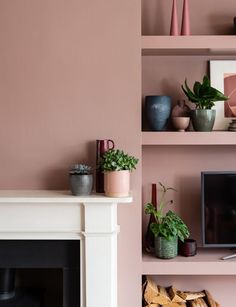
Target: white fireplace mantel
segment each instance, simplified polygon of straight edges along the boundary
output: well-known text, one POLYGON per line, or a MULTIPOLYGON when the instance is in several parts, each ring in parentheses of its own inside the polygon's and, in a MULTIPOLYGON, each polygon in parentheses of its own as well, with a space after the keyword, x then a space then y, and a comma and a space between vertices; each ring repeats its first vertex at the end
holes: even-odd
POLYGON ((11 190, 0 191, 0 240, 80 240, 81 252, 81 287, 82 307, 117 307, 117 235, 119 231, 119 227, 117 224, 117 203, 132 203, 132 197, 116 198, 105 197, 102 195, 94 195, 83 197, 73 196, 67 191, 32 190, 26 191, 19 190, 15 191, 11 190))

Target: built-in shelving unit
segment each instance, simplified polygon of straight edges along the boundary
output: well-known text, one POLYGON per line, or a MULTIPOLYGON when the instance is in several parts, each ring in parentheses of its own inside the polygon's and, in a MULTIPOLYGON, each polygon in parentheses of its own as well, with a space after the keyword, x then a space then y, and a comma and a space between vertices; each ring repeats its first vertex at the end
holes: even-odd
POLYGON ((173 259, 165 260, 159 259, 149 254, 144 254, 142 264, 142 273, 145 275, 236 275, 236 258, 225 260, 220 259, 225 256, 230 254, 230 251, 225 249, 209 249, 199 248, 197 256, 191 257, 185 257, 179 256, 173 259))
MULTIPOLYGON (((200 172, 204 170, 225 169, 229 170, 235 168, 236 138, 236 133, 227 131, 198 132, 192 131, 183 132, 169 131, 158 132, 152 131, 141 131, 141 142, 143 153, 143 204, 150 200, 150 182, 158 182, 159 178, 177 189, 179 193, 175 201, 177 211, 188 223, 192 235, 195 239, 200 240, 200 172)), ((192 82, 198 78, 209 72, 208 61, 227 58, 236 59, 236 35, 191 35, 187 36, 143 35, 141 39, 142 66, 142 96, 151 95, 169 95, 175 101, 181 98, 180 86, 186 77, 192 82)), ((193 280, 198 282, 196 289, 204 288, 209 289, 218 297, 221 304, 226 307, 231 306, 231 291, 228 296, 225 292, 228 286, 232 292, 232 288, 229 283, 236 280, 236 259, 221 260, 225 256, 232 253, 226 249, 211 249, 198 248, 198 254, 193 257, 183 257, 179 256, 173 259, 166 260, 157 258, 152 254, 142 253, 142 275, 152 275, 157 282, 166 285, 182 283, 191 287, 196 286, 193 280), (223 281, 228 285, 218 290, 223 281)), ((144 33, 154 33, 153 28, 158 25, 157 33, 168 33, 165 31, 161 32, 161 26, 166 22, 151 23, 147 16, 150 8, 155 8, 150 4, 145 4, 144 15, 144 33)), ((144 224, 149 220, 144 217, 143 218, 144 224)), ((233 33, 224 31, 218 33, 233 33)))
POLYGON ((235 55, 236 51, 236 36, 230 35, 223 35, 219 36, 142 36, 142 55, 235 55))
POLYGON ((236 145, 236 132, 223 131, 203 132, 197 132, 193 131, 189 132, 182 132, 165 131, 161 132, 142 132, 142 146, 149 145, 236 145))

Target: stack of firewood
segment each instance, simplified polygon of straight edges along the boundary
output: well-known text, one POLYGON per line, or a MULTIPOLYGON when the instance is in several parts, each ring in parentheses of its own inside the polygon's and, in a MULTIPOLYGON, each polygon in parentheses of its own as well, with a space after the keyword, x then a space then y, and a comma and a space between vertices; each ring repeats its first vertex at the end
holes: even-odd
POLYGON ((182 291, 178 290, 172 286, 167 288, 162 287, 158 285, 150 279, 148 278, 143 286, 143 301, 145 307, 162 307, 160 306, 167 307, 220 307, 220 304, 215 301, 207 290, 204 290, 200 292, 192 292, 182 291))

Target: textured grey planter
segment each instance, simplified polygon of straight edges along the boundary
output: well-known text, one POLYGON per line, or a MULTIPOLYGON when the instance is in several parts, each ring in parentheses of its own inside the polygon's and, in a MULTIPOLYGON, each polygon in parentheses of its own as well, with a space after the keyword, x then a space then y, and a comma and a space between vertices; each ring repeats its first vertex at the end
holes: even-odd
POLYGON ((157 237, 159 236, 155 237, 155 254, 157 258, 168 259, 170 259, 176 257, 178 253, 178 238, 176 237, 170 240, 168 240, 163 237, 157 237))
POLYGON ((212 131, 214 125, 216 113, 216 110, 210 110, 212 109, 206 110, 198 109, 196 110, 192 110, 191 112, 191 116, 193 127, 195 131, 212 131))
POLYGON ((91 174, 70 174, 70 186, 72 194, 76 196, 81 196, 90 195, 92 191, 93 185, 93 175, 91 174))

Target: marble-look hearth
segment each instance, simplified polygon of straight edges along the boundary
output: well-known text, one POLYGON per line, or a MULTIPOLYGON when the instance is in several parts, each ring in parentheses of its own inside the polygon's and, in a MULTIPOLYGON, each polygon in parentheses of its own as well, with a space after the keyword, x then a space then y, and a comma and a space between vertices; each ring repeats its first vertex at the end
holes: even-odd
POLYGON ((63 191, 44 191, 40 190, 34 191, 10 191, 0 191, 0 240, 80 240, 80 278, 81 288, 79 292, 81 293, 81 307, 117 307, 117 235, 119 231, 119 227, 117 224, 117 203, 131 203, 132 197, 120 198, 110 198, 99 195, 93 195, 86 197, 79 197, 71 196, 69 192, 63 191))

